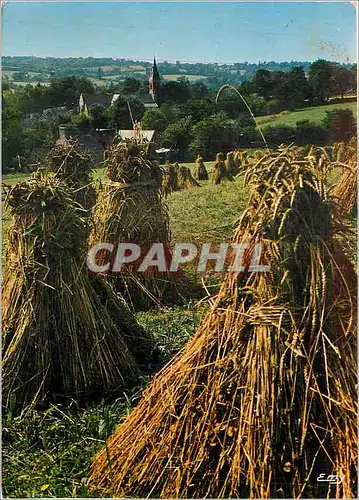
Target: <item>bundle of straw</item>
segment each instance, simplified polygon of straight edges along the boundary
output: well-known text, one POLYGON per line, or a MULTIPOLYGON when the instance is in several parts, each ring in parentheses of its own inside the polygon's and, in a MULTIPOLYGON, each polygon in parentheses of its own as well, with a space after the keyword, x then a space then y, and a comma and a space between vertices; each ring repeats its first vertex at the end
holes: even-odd
POLYGON ((204 181, 209 179, 207 170, 204 163, 202 156, 198 156, 196 160, 196 165, 194 177, 199 181, 204 181))
POLYGON ((245 166, 248 162, 247 150, 243 150, 237 149, 234 154, 234 160, 237 172, 238 175, 239 170, 245 166))
POLYGON ((115 295, 110 287, 95 277, 90 277, 86 267, 87 227, 84 209, 73 198, 73 192, 65 182, 40 171, 30 179, 11 187, 6 196, 6 203, 12 217, 12 223, 8 233, 8 241, 3 292, 3 378, 2 383, 4 402, 15 396, 18 405, 22 406, 70 396, 79 399, 98 392, 117 390, 135 379, 139 373, 139 365, 147 362, 152 343, 151 337, 139 326, 123 301, 115 295))
POLYGON ((218 153, 216 156, 216 163, 212 171, 211 182, 215 185, 221 184, 224 180, 233 180, 232 174, 226 169, 226 166, 223 153, 218 153))
POLYGON ((235 159, 235 153, 233 152, 228 152, 226 157, 225 164, 226 172, 229 177, 234 176, 238 174, 238 170, 235 159))
POLYGON ((162 190, 164 195, 167 196, 173 192, 177 191, 179 190, 178 181, 178 176, 176 167, 172 164, 169 164, 164 167, 162 190))
MULTIPOLYGON (((161 194, 162 174, 161 169, 150 158, 147 152, 146 142, 142 139, 133 139, 120 142, 114 141, 108 153, 106 164, 106 170, 107 182, 99 196, 99 200, 92 221, 92 231, 90 237, 90 247, 101 242, 111 243, 116 246, 120 243, 132 243, 140 246, 142 254, 141 259, 134 265, 138 267, 154 242, 165 244, 167 265, 171 261, 170 233, 168 211, 161 194)), ((181 300, 188 286, 184 276, 152 269, 151 272, 138 272, 129 265, 115 277, 112 281, 116 289, 122 293, 126 301, 131 305, 134 310, 142 310, 165 304, 172 304, 181 300)))
POLYGON ((338 182, 334 188, 332 194, 337 200, 342 210, 347 213, 354 216, 357 212, 357 194, 358 161, 357 142, 356 136, 354 137, 347 143, 336 143, 333 147, 333 152, 335 165, 343 169, 343 172, 338 182))
POLYGON ((188 167, 181 165, 180 167, 178 163, 175 163, 175 167, 177 172, 178 186, 180 190, 183 189, 187 189, 193 187, 200 187, 200 185, 192 175, 191 171, 188 167))
POLYGON ((343 228, 333 216, 331 201, 327 195, 324 168, 317 162, 313 165, 292 149, 266 155, 257 166, 245 174, 253 193, 239 222, 234 242, 251 244, 244 259, 247 265, 254 242, 261 241, 265 250, 262 262, 271 264, 270 272, 258 273, 246 268, 245 272, 227 276, 212 308, 187 347, 157 375, 133 412, 119 427, 93 460, 90 484, 100 495, 175 498, 254 498, 324 496, 351 498, 355 496, 355 472, 357 455, 356 408, 356 379, 357 375, 355 334, 356 274, 342 252, 335 233, 337 226, 343 228), (343 481, 333 486, 328 483, 318 483, 316 477, 322 474, 338 474, 343 481))
POLYGON ((57 142, 55 146, 50 150, 46 160, 46 166, 49 171, 55 173, 56 177, 66 182, 74 191, 75 199, 87 210, 91 209, 94 205, 96 201, 96 193, 91 181, 92 159, 88 150, 80 146, 78 142, 69 139, 63 142, 57 142))

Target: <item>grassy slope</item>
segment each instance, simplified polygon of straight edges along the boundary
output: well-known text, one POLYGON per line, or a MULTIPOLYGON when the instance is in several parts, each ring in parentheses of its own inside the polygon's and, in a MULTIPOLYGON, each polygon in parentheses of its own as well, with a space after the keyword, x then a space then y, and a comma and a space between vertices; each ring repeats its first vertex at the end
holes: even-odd
POLYGON ((355 116, 357 116, 357 102, 350 102, 346 103, 342 103, 320 106, 305 108, 297 111, 291 112, 286 111, 279 114, 257 117, 256 120, 262 125, 268 126, 269 125, 282 125, 295 126, 298 121, 305 120, 309 120, 319 125, 325 116, 327 111, 332 111, 338 109, 344 109, 348 108, 352 110, 355 116))
POLYGON ((176 80, 183 77, 187 78, 190 81, 194 82, 199 80, 203 80, 207 79, 207 77, 202 75, 179 74, 165 74, 167 75, 163 75, 163 79, 167 81, 176 80))
MULTIPOLYGON (((148 380, 144 380, 142 386, 128 392, 115 402, 105 402, 85 408, 78 408, 75 403, 70 409, 52 407, 46 412, 29 412, 26 416, 14 417, 11 411, 4 410, 2 423, 3 431, 3 484, 5 496, 18 497, 74 497, 89 496, 85 483, 93 454, 101 447, 122 417, 126 415, 137 400, 148 380)), ((214 242, 231 239, 233 226, 243 207, 246 196, 242 181, 215 186, 205 182, 201 187, 175 193, 167 198, 174 241, 214 242)), ((188 341, 193 334, 206 308, 190 302, 187 306, 138 314, 138 320, 155 334, 156 342, 167 361, 188 341)), ((103 177, 103 171, 97 170, 95 177, 99 178, 103 177)), ((13 176, 11 181, 15 182, 19 180, 19 176, 13 176)))

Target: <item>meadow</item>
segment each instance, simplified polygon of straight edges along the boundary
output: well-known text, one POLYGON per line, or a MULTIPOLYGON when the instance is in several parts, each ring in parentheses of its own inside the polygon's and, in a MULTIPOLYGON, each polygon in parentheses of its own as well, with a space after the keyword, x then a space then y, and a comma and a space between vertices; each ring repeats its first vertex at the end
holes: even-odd
POLYGON ((284 111, 280 113, 271 115, 257 117, 256 120, 262 125, 269 126, 267 125, 276 126, 280 125, 291 126, 295 126, 298 121, 308 120, 316 124, 320 124, 325 117, 327 112, 328 112, 340 109, 350 109, 356 118, 357 114, 357 102, 344 103, 329 104, 321 106, 310 107, 296 110, 297 111, 284 111))

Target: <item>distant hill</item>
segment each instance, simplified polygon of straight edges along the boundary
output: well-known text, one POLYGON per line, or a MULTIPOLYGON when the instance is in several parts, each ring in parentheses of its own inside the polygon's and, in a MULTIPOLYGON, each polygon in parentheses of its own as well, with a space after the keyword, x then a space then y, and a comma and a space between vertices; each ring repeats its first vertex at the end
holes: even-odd
MULTIPOLYGON (((60 77, 74 75, 80 77, 88 77, 100 84, 106 85, 112 82, 116 83, 130 76, 142 80, 147 79, 153 61, 138 61, 127 59, 101 58, 58 58, 50 57, 42 58, 31 56, 2 56, 2 62, 3 78, 16 83, 36 82, 46 83, 53 76, 60 77)), ((192 81, 199 79, 205 79, 207 85, 214 88, 226 83, 237 85, 250 80, 258 69, 267 69, 273 71, 288 71, 295 66, 303 66, 304 70, 308 71, 311 61, 295 61, 285 62, 267 61, 255 63, 243 62, 237 62, 232 64, 175 62, 163 61, 157 63, 160 74, 166 79, 176 79, 182 76, 192 81)))

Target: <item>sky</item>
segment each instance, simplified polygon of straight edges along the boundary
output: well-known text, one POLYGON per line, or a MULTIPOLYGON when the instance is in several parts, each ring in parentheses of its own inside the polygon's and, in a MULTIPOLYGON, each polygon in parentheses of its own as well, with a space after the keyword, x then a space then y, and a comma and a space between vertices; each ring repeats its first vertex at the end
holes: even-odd
POLYGON ((3 8, 2 55, 25 55, 63 57, 106 57, 151 60, 155 55, 158 60, 200 62, 244 62, 306 60, 311 61, 321 58, 343 62, 356 62, 356 19, 354 7, 348 2, 245 2, 145 2, 141 3, 89 2, 19 2, 10 0, 3 8))

